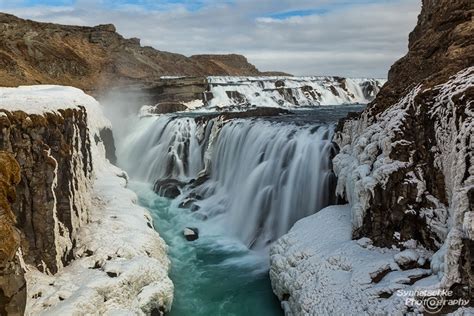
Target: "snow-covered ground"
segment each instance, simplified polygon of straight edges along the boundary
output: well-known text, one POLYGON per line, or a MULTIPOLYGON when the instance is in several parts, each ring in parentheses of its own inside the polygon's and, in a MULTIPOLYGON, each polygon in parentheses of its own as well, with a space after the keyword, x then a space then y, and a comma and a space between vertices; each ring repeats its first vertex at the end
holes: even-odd
MULTIPOLYGON (((173 299, 173 284, 168 277, 169 263, 167 256, 167 246, 154 229, 151 217, 147 210, 137 205, 137 196, 126 188, 127 176, 123 171, 110 164, 105 157, 105 149, 102 142, 92 141, 91 146, 94 174, 90 184, 80 187, 92 191, 79 193, 92 196, 89 208, 89 223, 81 226, 75 239, 77 243, 74 252, 75 260, 54 275, 50 275, 40 272, 34 266, 25 265, 28 293, 26 314, 34 315, 111 314, 148 314, 154 311, 169 310, 173 299)), ((15 88, 0 88, 0 108, 10 111, 21 110, 29 114, 59 113, 61 109, 85 107, 88 115, 88 126, 91 140, 96 139, 101 129, 111 127, 110 122, 104 117, 100 104, 93 98, 75 87, 46 86, 27 86, 15 88)))
POLYGON ((97 173, 94 185, 93 203, 90 211, 91 221, 80 230, 75 253, 77 259, 54 275, 46 275, 31 267, 27 267, 28 298, 26 315, 54 315, 93 314, 106 315, 150 314, 153 309, 170 309, 173 298, 173 285, 168 276, 169 263, 166 245, 153 228, 151 217, 147 210, 137 205, 135 193, 125 188, 126 184, 126 174, 121 170, 110 165, 97 173))
MULTIPOLYGON (((373 246, 370 239, 351 240, 352 227, 350 205, 343 206, 330 206, 313 215, 298 221, 287 235, 278 240, 271 250, 271 266, 270 275, 274 291, 282 302, 286 315, 402 315, 407 312, 415 294, 420 295, 439 279, 436 275, 430 275, 432 270, 421 268, 403 269, 401 268, 415 262, 421 267, 432 254, 412 240, 405 243, 406 250, 380 248, 373 246)), ((411 312, 423 311, 419 307, 413 304, 411 312)))

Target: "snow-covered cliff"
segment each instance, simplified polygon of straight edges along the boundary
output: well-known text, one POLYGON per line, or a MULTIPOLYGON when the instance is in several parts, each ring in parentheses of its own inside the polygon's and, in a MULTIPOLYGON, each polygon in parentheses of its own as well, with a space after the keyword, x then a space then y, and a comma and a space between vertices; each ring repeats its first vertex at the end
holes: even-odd
POLYGON ((474 28, 470 15, 472 8, 469 0, 423 0, 423 8, 416 28, 410 35, 408 54, 393 65, 389 73, 388 80, 374 101, 358 116, 352 116, 340 122, 334 138, 341 150, 333 160, 334 170, 338 178, 337 193, 349 202, 349 207, 329 208, 296 224, 290 233, 279 240, 272 249, 271 277, 274 290, 290 313, 309 315, 324 313, 320 307, 346 314, 441 313, 457 311, 459 315, 473 313, 472 290, 474 275, 472 268, 474 240, 474 144, 473 140, 474 128, 474 77, 472 36, 474 28), (344 225, 344 237, 319 234, 320 221, 332 221, 332 225, 344 225), (342 224, 330 219, 338 215, 342 220, 342 224), (367 250, 361 248, 369 249, 370 253, 358 256, 367 250), (380 262, 380 269, 373 269, 380 262))
MULTIPOLYGON (((470 269, 472 242, 474 235, 474 224, 472 210, 472 193, 474 189, 473 150, 474 113, 469 107, 472 102, 470 95, 474 88, 474 67, 459 72, 443 85, 424 90, 417 87, 371 122, 364 112, 359 120, 347 120, 336 138, 342 150, 333 160, 338 182, 337 193, 349 200, 349 205, 329 207, 299 222, 272 247, 270 275, 275 292, 290 315, 339 314, 352 313, 373 315, 415 312, 449 311, 450 305, 430 306, 416 294, 431 290, 435 298, 440 293, 448 293, 441 298, 463 313, 469 304, 473 273, 470 269), (426 166, 426 160, 420 160, 421 148, 413 149, 417 140, 402 136, 413 122, 413 114, 423 115, 426 103, 431 105, 427 113, 434 126, 432 149, 434 166, 426 166), (433 190, 432 177, 442 177, 445 189, 441 192, 433 190), (463 108, 465 100, 469 106, 463 108)), ((436 298, 433 302, 443 302, 436 298)))
MULTIPOLYGON (((167 275, 169 264, 166 254, 166 244, 153 229, 151 217, 146 210, 136 205, 136 196, 126 188, 127 177, 125 173, 110 164, 106 157, 106 146, 101 138, 102 132, 110 127, 110 123, 103 115, 99 103, 78 89, 58 86, 27 86, 0 89, 0 148, 14 155, 21 169, 21 181, 16 187, 16 202, 10 201, 22 241, 17 250, 14 265, 24 273, 27 289, 25 314, 30 315, 46 314, 57 315, 81 313, 99 314, 120 312, 140 314, 170 309, 172 300, 173 286, 167 275)), ((8 309, 21 313, 25 306, 18 306, 19 299, 12 302, 6 297, 8 309)), ((3 293, 10 293, 8 280, 0 283, 3 293)))

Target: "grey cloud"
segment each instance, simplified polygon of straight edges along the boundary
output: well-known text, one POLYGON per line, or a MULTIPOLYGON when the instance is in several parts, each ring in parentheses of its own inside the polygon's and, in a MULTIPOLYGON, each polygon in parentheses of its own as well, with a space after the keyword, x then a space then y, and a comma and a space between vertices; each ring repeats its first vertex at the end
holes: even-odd
POLYGON ((395 0, 372 4, 368 3, 341 5, 334 10, 322 15, 315 15, 277 20, 268 17, 271 13, 314 8, 320 5, 334 5, 344 1, 304 0, 297 1, 283 0, 237 0, 232 4, 215 5, 210 2, 200 10, 190 12, 180 5, 165 11, 147 10, 137 6, 111 10, 98 6, 95 1, 81 0, 73 7, 55 7, 15 8, 5 9, 0 1, 0 8, 22 17, 65 24, 94 25, 104 23, 114 23, 120 33, 127 37, 140 37, 144 45, 150 45, 158 49, 181 53, 187 55, 203 53, 240 53, 245 55, 262 70, 280 70, 299 75, 331 75, 385 77, 390 65, 407 51, 408 32, 414 27, 421 4, 416 0, 395 0))

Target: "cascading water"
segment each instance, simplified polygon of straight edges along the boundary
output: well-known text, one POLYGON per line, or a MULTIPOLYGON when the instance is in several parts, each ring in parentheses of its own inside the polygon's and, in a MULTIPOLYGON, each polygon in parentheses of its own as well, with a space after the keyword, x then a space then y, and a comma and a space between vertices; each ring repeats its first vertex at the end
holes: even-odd
POLYGON ((261 119, 233 120, 224 123, 215 118, 198 122, 192 117, 144 117, 135 133, 129 136, 126 142, 127 151, 122 154, 124 165, 134 178, 150 182, 166 179, 175 179, 185 183, 207 172, 209 180, 198 186, 191 185, 182 189, 184 194, 177 200, 183 202, 188 196, 199 197, 195 203, 202 217, 218 221, 220 227, 239 238, 246 245, 255 249, 263 248, 288 231, 298 219, 312 214, 329 204, 332 200, 330 186, 333 175, 331 171, 330 162, 332 127, 325 125, 317 127, 309 125, 300 126, 261 119))
POLYGON ((289 230, 294 222, 334 202, 331 188, 334 183, 331 167, 333 122, 355 108, 348 106, 304 111, 297 115, 266 118, 228 119, 212 114, 201 115, 197 114, 141 117, 126 137, 118 140, 118 159, 120 166, 127 170, 131 179, 130 187, 136 191, 142 204, 150 210, 155 219, 156 228, 169 246, 169 255, 172 261, 171 278, 175 285, 175 298, 170 315, 278 315, 282 312, 272 292, 268 276, 268 259, 266 252, 270 243, 289 230), (169 180, 178 185, 181 194, 173 199, 162 198, 153 192, 153 186, 157 180, 161 182, 169 180), (199 239, 187 243, 182 232, 185 227, 199 228, 199 239))
POLYGON ((199 211, 211 218, 216 214, 221 218, 221 226, 244 242, 247 246, 258 249, 264 247, 288 231, 297 219, 312 214, 328 204, 330 199, 329 184, 332 176, 329 157, 332 146, 330 140, 332 130, 326 126, 317 128, 289 125, 261 120, 238 120, 226 124, 222 127, 215 145, 212 149, 210 180, 194 190, 195 195, 204 197, 204 200, 194 203, 199 207, 199 211))

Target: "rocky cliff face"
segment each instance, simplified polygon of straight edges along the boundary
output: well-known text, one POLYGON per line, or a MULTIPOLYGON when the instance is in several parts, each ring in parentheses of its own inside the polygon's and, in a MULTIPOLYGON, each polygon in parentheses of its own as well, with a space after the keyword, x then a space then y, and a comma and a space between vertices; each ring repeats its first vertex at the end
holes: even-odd
POLYGON ((4 151, 0 151, 0 268, 2 272, 0 278, 0 315, 20 315, 23 313, 26 300, 26 282, 23 274, 23 270, 19 262, 20 258, 16 256, 18 250, 20 246, 21 240, 20 232, 16 226, 16 217, 12 210, 10 205, 15 202, 16 196, 15 186, 20 182, 20 167, 15 159, 11 154, 4 151))
POLYGON ((451 1, 443 0, 438 1, 430 0, 423 0, 422 10, 418 18, 418 22, 415 28, 409 35, 409 53, 393 64, 388 74, 388 81, 376 100, 369 109, 372 116, 394 104, 412 88, 421 83, 426 87, 432 87, 445 82, 454 74, 474 64, 474 51, 472 35, 473 28, 472 17, 473 10, 471 1, 465 0, 455 0, 451 1))
POLYGON ((372 104, 356 119, 348 119, 340 125, 340 129, 335 138, 342 150, 334 160, 335 170, 339 177, 338 189, 340 194, 345 195, 351 204, 353 216, 353 238, 370 237, 377 246, 389 247, 414 239, 426 248, 437 252, 431 261, 431 269, 441 277, 440 286, 444 288, 464 288, 459 295, 468 297, 474 283, 472 268, 464 262, 473 260, 472 255, 474 232, 473 221, 474 171, 473 137, 474 125, 473 101, 474 97, 474 39, 474 24, 471 17, 473 12, 471 1, 466 0, 446 1, 424 0, 422 11, 415 29, 410 35, 408 54, 391 67, 388 81, 372 104))
POLYGON ((207 70, 209 75, 224 76, 230 74, 237 76, 245 75, 246 76, 258 75, 262 73, 253 65, 248 62, 247 58, 241 55, 234 54, 224 55, 194 55, 189 58, 193 60, 207 70))
POLYGON ((94 27, 69 26, 47 23, 42 23, 21 19, 11 15, 0 13, 0 86, 14 86, 28 84, 58 84, 75 86, 97 95, 108 87, 133 84, 145 84, 156 81, 162 76, 170 75, 191 76, 222 75, 256 75, 260 72, 241 55, 203 55, 190 57, 156 50, 150 47, 141 47, 139 38, 126 39, 117 33, 113 25, 101 25, 94 27))
POLYGON ((71 260, 76 231, 87 219, 88 193, 92 169, 89 136, 87 126, 87 116, 84 109, 68 109, 55 113, 48 113, 44 115, 29 115, 21 111, 13 112, 2 111, 0 119, 0 149, 13 153, 21 168, 21 181, 17 187, 17 200, 12 206, 25 242, 23 249, 27 263, 33 264, 42 271, 55 272, 71 260))

